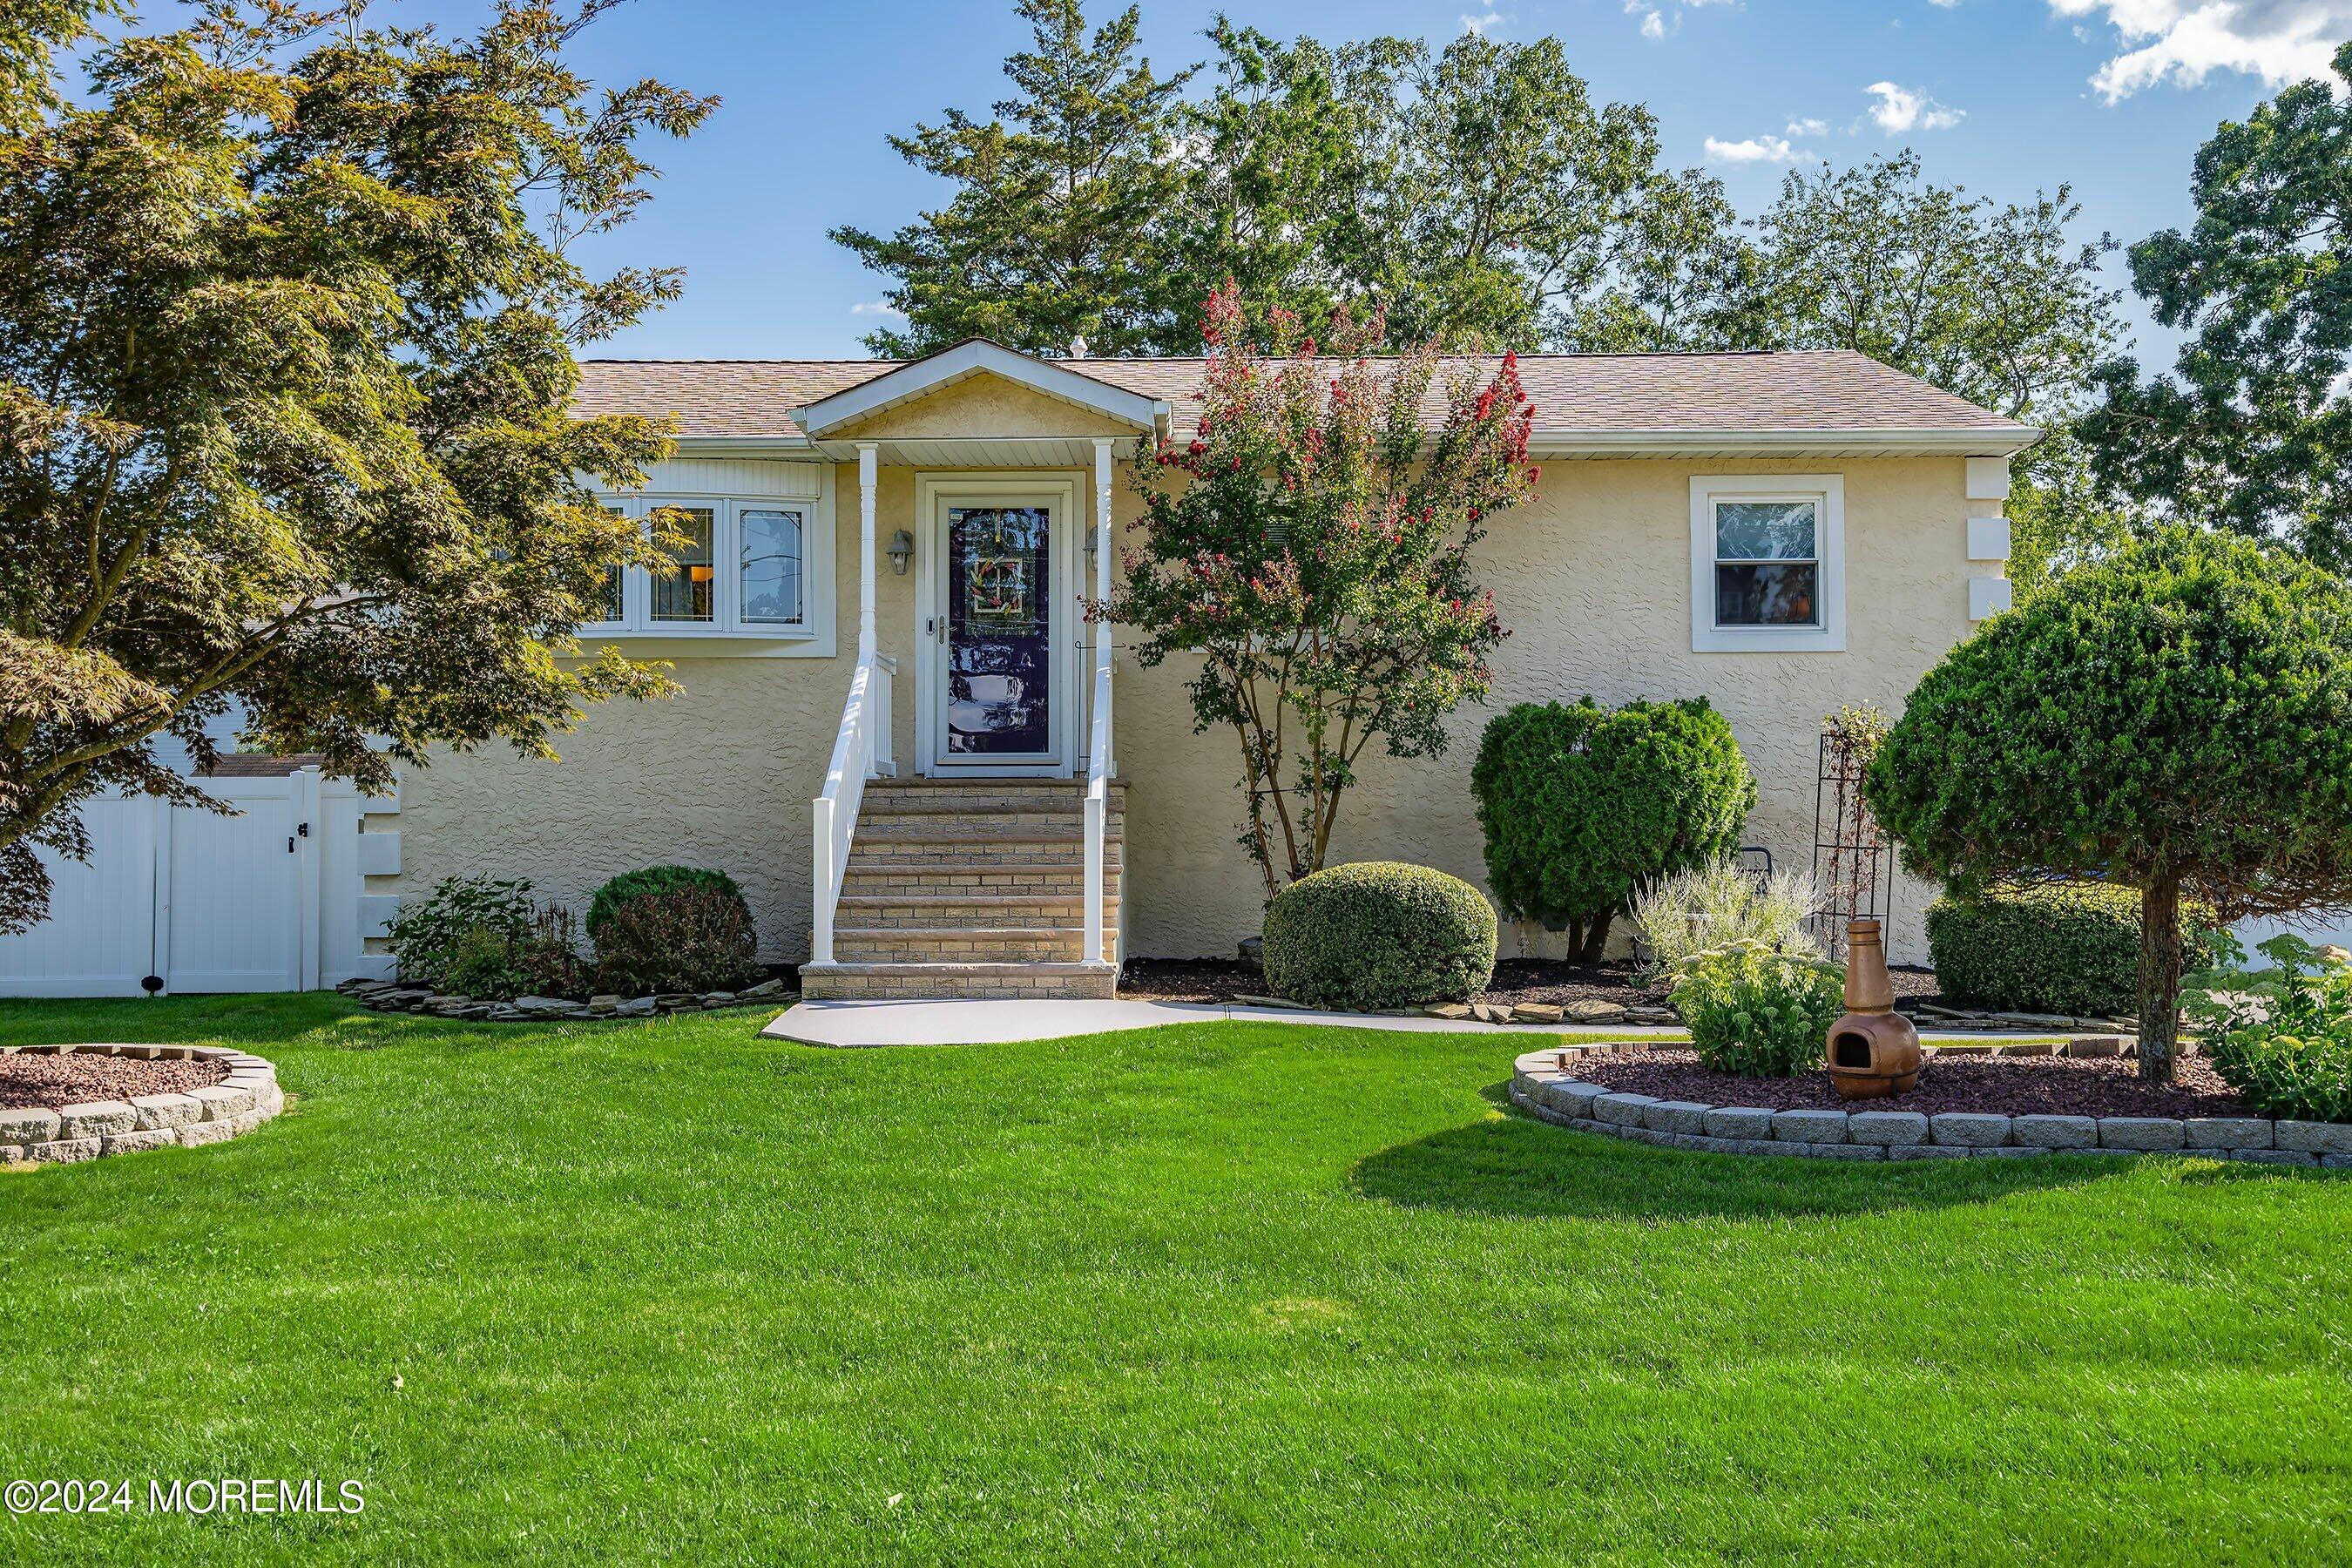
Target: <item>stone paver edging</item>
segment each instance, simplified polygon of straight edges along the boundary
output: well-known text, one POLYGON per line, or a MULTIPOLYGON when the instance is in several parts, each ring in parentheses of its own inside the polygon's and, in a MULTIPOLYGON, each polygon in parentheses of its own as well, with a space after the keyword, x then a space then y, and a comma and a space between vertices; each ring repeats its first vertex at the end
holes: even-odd
POLYGON ((225 1062, 229 1075, 219 1083, 188 1091, 137 1097, 126 1101, 90 1101, 59 1109, 0 1109, 0 1163, 66 1163, 173 1145, 192 1147, 219 1142, 247 1133, 279 1113, 284 1104, 273 1063, 234 1048, 180 1045, 72 1043, 0 1047, 0 1054, 103 1054, 143 1059, 206 1060, 225 1062))
POLYGON ((1784 1110, 1675 1100, 1612 1090, 1578 1079, 1575 1063, 1585 1055, 1643 1048, 1651 1042, 1565 1044, 1526 1053, 1517 1058, 1509 1093, 1513 1102, 1539 1119, 1573 1129, 1666 1147, 1719 1153, 1859 1161, 1905 1161, 2062 1153, 2122 1155, 2169 1152, 2257 1163, 2352 1169, 2352 1125, 2248 1117, 2184 1119, 1916 1111, 1884 1109, 1784 1110))
POLYGON ((505 1001, 441 994, 395 982, 347 979, 336 990, 374 1011, 417 1014, 467 1022, 540 1022, 625 1019, 776 1004, 789 994, 782 981, 771 978, 739 992, 680 993, 633 997, 600 994, 585 1000, 527 995, 505 1001))

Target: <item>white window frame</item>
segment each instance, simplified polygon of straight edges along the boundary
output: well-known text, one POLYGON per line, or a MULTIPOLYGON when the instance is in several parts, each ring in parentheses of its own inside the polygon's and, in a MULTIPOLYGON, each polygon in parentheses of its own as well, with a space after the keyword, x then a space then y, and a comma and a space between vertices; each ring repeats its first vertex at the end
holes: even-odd
POLYGON ((639 492, 596 495, 597 503, 643 521, 665 507, 708 508, 713 512, 714 618, 709 622, 657 620, 653 617, 653 573, 634 565, 624 572, 624 619, 586 623, 578 629, 583 640, 628 642, 632 654, 829 658, 835 654, 835 484, 833 465, 822 465, 818 496, 721 492, 659 482, 639 492), (745 620, 740 606, 741 513, 759 510, 793 510, 802 515, 801 620, 797 623, 745 620))
POLYGON ((1846 647, 1845 578, 1843 477, 1837 474, 1706 475, 1690 480, 1692 647, 1699 653, 1739 653, 1843 652, 1846 647), (1817 503, 1818 625, 1805 627, 1726 626, 1717 624, 1717 508, 1726 502, 1808 500, 1817 503))

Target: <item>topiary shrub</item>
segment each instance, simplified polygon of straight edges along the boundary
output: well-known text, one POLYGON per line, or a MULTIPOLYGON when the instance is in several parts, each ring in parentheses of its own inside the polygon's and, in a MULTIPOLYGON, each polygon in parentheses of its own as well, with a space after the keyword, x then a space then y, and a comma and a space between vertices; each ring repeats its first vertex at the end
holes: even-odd
POLYGON ((757 959, 755 931, 740 894, 735 892, 704 885, 628 897, 610 910, 596 936, 595 982, 600 990, 625 996, 740 990, 757 982, 764 973, 757 959))
POLYGON ((2352 902, 2352 600, 2346 580, 2280 548, 2179 525, 2068 572, 2016 610, 1994 616, 1924 678, 1870 765, 1864 789, 1909 871, 1969 892, 2005 882, 2092 879, 2139 890, 2143 925, 2136 1001, 2141 1075, 2153 1082, 2172 1079, 2186 900, 2201 900, 2225 921, 2352 902))
POLYGON ((1669 998, 1688 1026, 1695 1049, 1709 1069, 1749 1077, 1790 1077, 1822 1065, 1828 1029, 1843 1014, 1843 970, 1818 958, 1778 952, 1760 942, 1743 940, 1690 955, 1679 963, 1669 998))
MULTIPOLYGON (((2139 892, 2101 883, 2057 883, 1999 887, 1973 896, 1940 898, 1927 910, 1927 931, 1939 987, 1949 1002, 1993 1010, 2094 1016, 2129 1016, 2137 1005, 2142 931, 2139 892)), ((2186 966, 2198 969, 2210 961, 2210 925, 2192 910, 2183 931, 2186 966)))
POLYGON ((1441 1001, 1465 1001, 1484 989, 1493 975, 1497 928, 1496 913, 1482 895, 1466 882, 1431 868, 1391 862, 1364 862, 1333 868, 1300 879, 1278 894, 1267 908, 1263 930, 1263 964, 1266 981, 1276 995, 1310 1005, 1370 1010, 1441 1001))
POLYGON ((738 884, 723 871, 675 865, 663 865, 621 873, 600 887, 591 898, 584 926, 592 940, 597 939, 604 925, 623 902, 634 898, 689 889, 705 889, 725 895, 743 909, 745 924, 750 924, 749 909, 738 884))
POLYGON ((1471 778, 1490 884, 1507 913, 1568 931, 1573 957, 1590 963, 1603 956, 1613 920, 1624 911, 1637 889, 1670 874, 1719 860, 1736 852, 1746 816, 1759 797, 1755 781, 1728 723, 1704 698, 1669 702, 1637 701, 1609 710, 1587 697, 1575 705, 1519 703, 1488 722, 1471 778))

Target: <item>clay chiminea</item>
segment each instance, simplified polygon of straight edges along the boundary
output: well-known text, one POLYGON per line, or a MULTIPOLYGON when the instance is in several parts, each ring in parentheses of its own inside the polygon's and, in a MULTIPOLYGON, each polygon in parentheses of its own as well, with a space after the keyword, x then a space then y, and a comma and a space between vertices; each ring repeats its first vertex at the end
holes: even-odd
POLYGON ((1916 1085, 1923 1056, 1914 1024, 1893 1011, 1893 991, 1882 942, 1881 923, 1874 918, 1851 921, 1848 930, 1848 960, 1844 998, 1848 1012, 1831 1027, 1828 1039, 1829 1070, 1835 1089, 1843 1099, 1877 1098, 1908 1090, 1916 1085))

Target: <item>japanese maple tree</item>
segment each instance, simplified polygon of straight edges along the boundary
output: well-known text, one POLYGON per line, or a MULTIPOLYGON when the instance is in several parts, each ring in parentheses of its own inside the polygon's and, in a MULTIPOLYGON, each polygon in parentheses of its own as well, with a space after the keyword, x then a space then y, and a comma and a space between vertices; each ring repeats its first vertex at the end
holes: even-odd
POLYGON ((1272 312, 1265 343, 1252 338, 1240 294, 1229 282, 1206 301, 1203 334, 1211 348, 1197 436, 1186 445, 1165 444, 1137 466, 1141 545, 1125 550, 1126 579, 1108 612, 1138 633, 1135 654, 1147 668, 1174 658, 1199 661, 1190 689, 1197 732, 1229 727, 1238 739, 1247 813, 1241 841, 1262 870, 1268 894, 1322 868, 1360 758, 1377 741, 1392 758, 1432 757, 1447 748, 1446 715, 1490 689, 1489 655, 1505 635, 1490 593, 1477 585, 1471 554, 1492 517, 1527 496, 1538 477, 1526 454, 1533 415, 1510 355, 1490 375, 1429 345, 1397 358, 1373 359, 1385 322, 1339 312, 1325 355, 1287 312, 1272 312))

